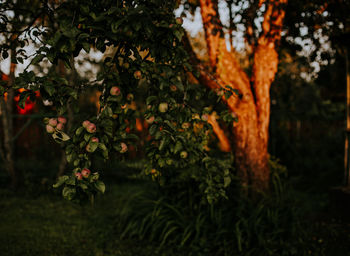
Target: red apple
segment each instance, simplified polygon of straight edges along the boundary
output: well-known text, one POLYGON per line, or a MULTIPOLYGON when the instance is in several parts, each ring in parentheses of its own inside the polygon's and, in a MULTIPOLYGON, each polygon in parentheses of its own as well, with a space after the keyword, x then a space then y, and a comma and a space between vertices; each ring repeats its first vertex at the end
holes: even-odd
POLYGON ((50 132, 50 134, 55 132, 55 128, 49 125, 46 125, 46 130, 49 134, 50 132))
POLYGON ((82 126, 85 128, 87 128, 90 123, 90 121, 86 120, 84 122, 83 120, 82 126))
POLYGON ((141 71, 138 70, 134 72, 134 75, 135 79, 141 79, 142 78, 142 74, 141 71))
POLYGON ((204 121, 208 121, 208 115, 207 114, 203 114, 201 117, 202 120, 204 121))
POLYGON ((98 143, 99 141, 100 140, 96 137, 92 137, 91 140, 93 142, 94 142, 98 143))
POLYGON ((96 131, 96 125, 93 123, 89 123, 87 127, 86 128, 87 132, 91 133, 95 133, 96 131))
POLYGON ((57 119, 55 118, 50 118, 48 124, 53 127, 55 127, 57 124, 57 119))
POLYGON ((152 124, 154 122, 155 118, 154 116, 149 117, 151 118, 146 119, 146 121, 148 124, 152 124))
POLYGON ((56 127, 57 130, 62 131, 64 128, 64 124, 62 123, 58 123, 56 127))
POLYGON ((176 18, 176 23, 180 25, 184 24, 183 23, 183 19, 181 17, 177 17, 179 18, 176 18))
POLYGON ((81 171, 81 175, 85 178, 88 178, 91 172, 89 169, 85 168, 81 171))
POLYGON ((91 144, 87 144, 85 148, 87 152, 91 153, 92 151, 90 145, 91 144))
POLYGON ((59 123, 66 124, 67 120, 65 117, 58 117, 58 121, 59 123))
POLYGON ((113 86, 110 90, 110 94, 114 96, 116 96, 120 95, 121 92, 119 87, 115 86, 113 86))
POLYGON ((121 148, 120 153, 124 153, 128 151, 128 149, 127 145, 123 142, 120 144, 121 148))
POLYGON ((75 177, 79 180, 82 180, 83 178, 82 174, 80 172, 76 172, 78 173, 75 173, 75 177))

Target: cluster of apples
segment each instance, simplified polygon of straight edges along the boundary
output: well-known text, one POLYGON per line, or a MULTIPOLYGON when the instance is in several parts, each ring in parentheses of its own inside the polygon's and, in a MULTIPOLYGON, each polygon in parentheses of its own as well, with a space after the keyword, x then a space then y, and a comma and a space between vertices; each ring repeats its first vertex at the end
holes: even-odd
POLYGON ((90 176, 91 172, 89 169, 85 168, 80 172, 76 172, 75 174, 75 178, 76 176, 77 180, 83 180, 83 178, 88 178, 90 176))
POLYGON ((67 123, 67 119, 64 117, 59 117, 57 118, 51 118, 47 120, 46 131, 51 134, 55 132, 56 130, 61 131, 63 130, 66 123, 67 123))
POLYGON ((96 131, 96 125, 93 123, 87 120, 83 121, 82 125, 86 130, 89 133, 95 133, 96 131))

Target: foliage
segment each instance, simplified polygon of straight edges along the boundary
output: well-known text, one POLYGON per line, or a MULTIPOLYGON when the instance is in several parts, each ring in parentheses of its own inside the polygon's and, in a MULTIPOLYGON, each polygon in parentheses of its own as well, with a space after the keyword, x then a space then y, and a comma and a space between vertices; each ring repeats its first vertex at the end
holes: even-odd
POLYGON ((149 190, 145 193, 136 193, 128 199, 121 211, 117 227, 123 231, 122 238, 126 237, 152 241, 159 243, 160 247, 176 245, 181 248, 190 250, 189 255, 301 255, 306 252, 305 244, 302 240, 304 236, 295 202, 289 196, 283 180, 286 173, 285 167, 281 166, 276 160, 271 161, 273 193, 265 196, 257 202, 247 198, 245 194, 240 194, 237 189, 230 191, 230 200, 223 199, 215 204, 203 204, 200 195, 193 184, 186 184, 178 191, 171 190, 171 193, 162 187, 159 191, 149 190))
MULTIPOLYGON (((211 135, 211 126, 207 123, 208 105, 195 106, 194 97, 198 102, 206 96, 207 92, 187 79, 187 72, 191 72, 192 68, 187 61, 187 56, 181 42, 184 31, 181 26, 182 20, 175 19, 173 12, 175 6, 173 2, 155 0, 149 1, 85 1, 49 2, 40 6, 41 24, 35 28, 40 32, 34 33, 31 24, 27 27, 37 44, 38 48, 28 67, 16 79, 16 88, 27 88, 19 103, 23 105, 26 98, 39 90, 42 99, 51 102, 54 107, 50 116, 54 118, 67 115, 69 105, 74 106, 75 114, 80 111, 77 104, 83 92, 92 88, 101 93, 98 114, 74 124, 71 131, 63 132, 53 119, 52 125, 46 120, 47 130, 64 148, 73 173, 59 180, 55 187, 62 185, 65 198, 77 201, 104 190, 97 174, 86 183, 84 179, 79 179, 79 174, 85 169, 91 168, 93 156, 99 156, 107 160, 112 156, 122 158, 124 153, 137 142, 138 137, 135 133, 135 118, 140 116, 149 121, 149 133, 151 137, 146 146, 146 154, 149 161, 145 168, 145 172, 155 175, 162 185, 164 176, 170 181, 171 175, 163 172, 170 167, 181 171, 193 166, 206 166, 205 171, 192 174, 192 178, 202 181, 203 193, 207 195, 209 201, 214 201, 224 195, 229 182, 229 168, 222 172, 215 168, 215 158, 211 158, 207 150, 207 144, 211 135), (68 71, 75 67, 75 61, 83 52, 88 53, 93 49, 105 55, 96 78, 89 81, 69 81, 56 69, 51 69, 49 73, 39 74, 28 68, 47 60, 53 65, 60 68, 63 64, 68 71), (145 92, 142 99, 135 99, 141 89, 145 92)), ((233 118, 227 111, 218 113, 225 122, 232 122, 233 118)), ((227 98, 235 92, 227 90, 222 92, 227 98)), ((6 3, 5 8, 9 10, 19 8, 6 3)), ((5 18, 4 22, 10 27, 13 21, 5 18)), ((214 93, 216 101, 221 97, 214 93)))

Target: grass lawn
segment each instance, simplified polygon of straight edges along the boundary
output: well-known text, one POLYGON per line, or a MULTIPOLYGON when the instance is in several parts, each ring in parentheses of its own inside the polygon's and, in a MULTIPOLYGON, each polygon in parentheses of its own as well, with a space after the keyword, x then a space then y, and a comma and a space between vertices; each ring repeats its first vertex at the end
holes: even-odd
POLYGON ((93 255, 111 255, 116 256, 121 255, 125 256, 134 255, 172 255, 172 252, 167 252, 157 251, 157 245, 153 245, 148 242, 144 242, 129 240, 120 240, 118 230, 115 230, 116 214, 122 202, 122 197, 124 201, 127 194, 131 192, 139 186, 139 184, 125 184, 109 186, 109 190, 105 195, 97 198, 94 208, 88 205, 82 207, 63 200, 60 195, 56 195, 53 193, 48 193, 34 197, 33 195, 27 194, 15 194, 4 189, 0 189, 0 255, 4 256, 49 255, 66 256, 82 255, 86 256, 93 255))
MULTIPOLYGON (((131 239, 120 239, 121 230, 117 230, 118 217, 125 204, 132 194, 142 191, 149 191, 148 184, 136 181, 128 181, 118 184, 108 184, 106 194, 97 198, 94 206, 88 205, 82 206, 76 205, 62 199, 58 192, 43 190, 36 193, 20 192, 14 193, 6 189, 0 189, 0 256, 6 256, 47 255, 68 256, 82 255, 87 256, 111 256, 164 255, 168 256, 183 255, 198 255, 183 251, 179 251, 175 248, 166 246, 161 249, 157 248, 159 244, 150 242, 146 239, 142 241, 131 239)), ((306 244, 311 246, 308 255, 350 256, 350 224, 336 220, 326 214, 320 213, 316 211, 305 219, 305 230, 308 234, 306 244)), ((295 196, 303 203, 299 204, 305 209, 309 202, 319 201, 311 199, 305 194, 299 194, 295 196)), ((316 206, 309 204, 310 209, 306 209, 309 213, 316 206)), ((242 255, 251 255, 242 252, 242 255)))

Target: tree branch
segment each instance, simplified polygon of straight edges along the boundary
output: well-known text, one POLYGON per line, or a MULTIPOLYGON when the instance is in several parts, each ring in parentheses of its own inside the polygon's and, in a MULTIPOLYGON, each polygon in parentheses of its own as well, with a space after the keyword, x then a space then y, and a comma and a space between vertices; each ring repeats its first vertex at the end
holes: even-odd
POLYGON ((213 130, 219 141, 219 145, 220 149, 224 152, 229 152, 231 151, 231 147, 230 142, 226 135, 225 136, 224 130, 222 130, 216 119, 216 117, 215 113, 213 113, 208 116, 208 123, 212 126, 213 130))
POLYGON ((200 0, 201 13, 202 19, 205 35, 208 51, 209 58, 211 67, 215 70, 217 62, 218 55, 219 53, 220 41, 224 36, 223 28, 222 24, 220 20, 218 9, 218 0, 200 0))
MULTIPOLYGON (((278 55, 275 46, 280 41, 283 23, 283 19, 285 15, 285 10, 284 10, 287 0, 273 0, 266 2, 262 0, 260 4, 264 2, 267 6, 262 25, 262 32, 258 40, 257 47, 255 48, 254 57, 253 72, 251 80, 253 85, 253 89, 255 94, 258 114, 258 123, 259 129, 264 131, 268 129, 270 113, 270 87, 275 77, 278 65, 278 55)), ((265 144, 268 138, 265 138, 265 144)))

